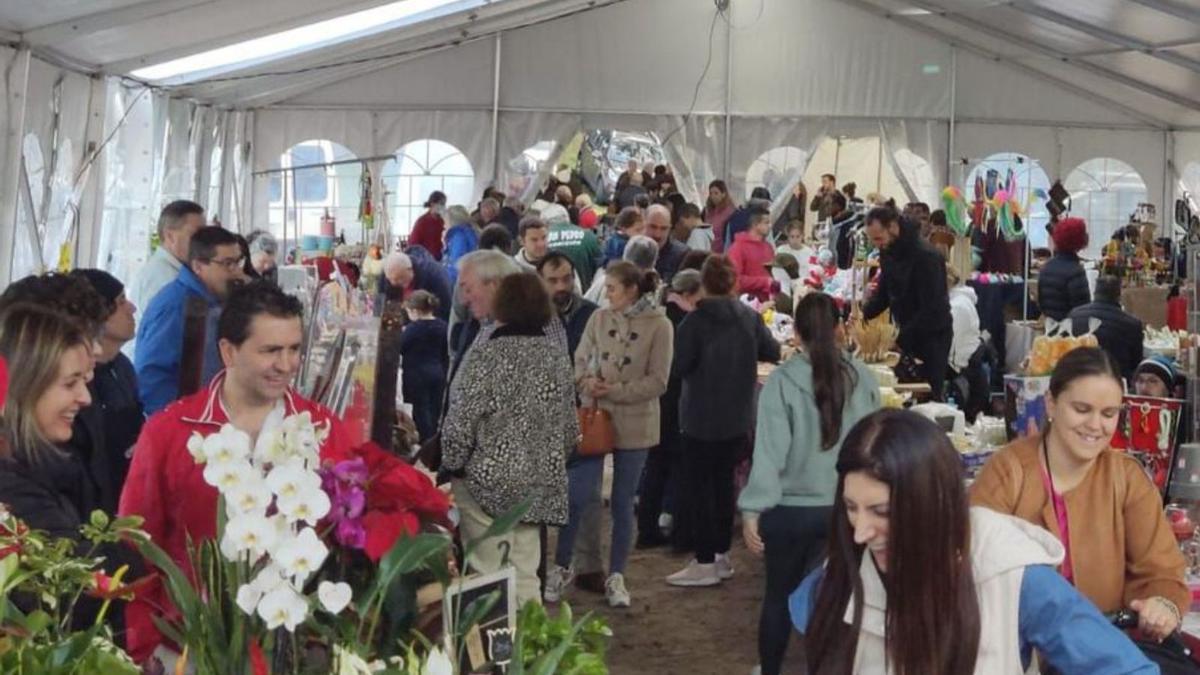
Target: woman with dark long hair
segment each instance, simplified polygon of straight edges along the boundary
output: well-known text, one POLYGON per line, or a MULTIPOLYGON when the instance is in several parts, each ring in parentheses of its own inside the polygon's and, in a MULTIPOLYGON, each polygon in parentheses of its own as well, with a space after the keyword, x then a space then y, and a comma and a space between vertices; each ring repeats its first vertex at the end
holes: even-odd
POLYGON ((1045 531, 1024 521, 980 508, 969 508, 958 454, 938 425, 910 411, 880 410, 856 424, 840 446, 828 562, 809 576, 789 599, 794 626, 805 635, 808 671, 821 674, 886 673, 897 675, 989 675, 1025 672, 1031 650, 1037 648, 1041 660, 1066 673, 1157 673, 1140 651, 1052 569, 1063 559, 1063 546, 1045 531))
POLYGON ((737 503, 743 514, 743 534, 748 550, 765 558, 766 587, 759 625, 759 653, 763 675, 779 674, 791 632, 786 599, 825 552, 837 477, 835 466, 841 443, 854 424, 880 407, 878 384, 867 365, 845 352, 842 326, 834 300, 824 293, 810 293, 799 302, 795 312, 795 331, 802 351, 772 372, 759 395, 753 462, 749 480, 737 503))
POLYGON ((1134 458, 1109 447, 1120 417, 1123 392, 1120 368, 1108 353, 1098 348, 1077 348, 1060 359, 1051 378, 1047 398, 1048 428, 1041 434, 1014 441, 991 458, 971 489, 974 504, 1017 516, 1049 531, 1065 545, 1066 553, 1060 572, 1104 613, 1130 608, 1139 613, 1139 627, 1146 636, 1160 640, 1175 632, 1192 601, 1185 580, 1185 562, 1166 519, 1158 491, 1134 458))
POLYGON ((736 210, 736 206, 724 181, 719 179, 711 181, 708 191, 709 195, 701 215, 703 221, 711 226, 713 232, 712 251, 716 253, 724 253, 724 230, 727 222, 736 210))

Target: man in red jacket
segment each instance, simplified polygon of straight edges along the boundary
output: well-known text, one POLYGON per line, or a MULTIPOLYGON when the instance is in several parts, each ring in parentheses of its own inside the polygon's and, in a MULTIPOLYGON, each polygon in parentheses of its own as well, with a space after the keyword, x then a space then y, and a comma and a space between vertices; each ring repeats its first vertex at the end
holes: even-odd
MULTIPOLYGON (((349 441, 342 423, 327 409, 296 394, 289 386, 299 368, 302 338, 300 302, 267 281, 254 281, 232 293, 218 321, 219 350, 225 367, 205 389, 172 404, 148 420, 134 448, 132 462, 119 504, 119 514, 143 516, 145 530, 185 571, 189 569, 187 543, 216 538, 218 491, 203 480, 203 465, 197 464, 186 447, 193 432, 208 436, 229 423, 256 439, 261 432, 274 428, 288 416, 308 412, 319 429, 327 428, 329 432, 321 448, 322 456, 349 452, 349 441)), ((155 579, 127 608, 127 642, 130 654, 140 663, 152 655, 173 661, 173 650, 153 624, 154 615, 169 621, 179 618, 162 585, 155 579)))
POLYGON ((737 287, 738 294, 748 294, 761 301, 769 300, 778 289, 778 285, 771 276, 768 267, 775 257, 774 249, 766 240, 771 228, 770 213, 766 208, 755 206, 750 208, 750 221, 748 230, 736 235, 728 255, 738 274, 737 287))

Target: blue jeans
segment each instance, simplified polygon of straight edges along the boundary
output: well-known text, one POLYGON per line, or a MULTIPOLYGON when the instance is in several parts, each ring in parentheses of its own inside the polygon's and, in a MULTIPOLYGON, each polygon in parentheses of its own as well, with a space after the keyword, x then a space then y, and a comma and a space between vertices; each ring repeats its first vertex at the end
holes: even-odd
MULTIPOLYGON (((611 501, 612 533, 609 570, 611 574, 623 574, 632 547, 634 523, 634 500, 647 456, 646 449, 628 450, 619 449, 612 453, 614 466, 611 501)), ((556 564, 563 567, 570 567, 576 534, 583 514, 598 493, 603 476, 604 456, 579 457, 568 466, 569 522, 560 531, 556 549, 556 564)))

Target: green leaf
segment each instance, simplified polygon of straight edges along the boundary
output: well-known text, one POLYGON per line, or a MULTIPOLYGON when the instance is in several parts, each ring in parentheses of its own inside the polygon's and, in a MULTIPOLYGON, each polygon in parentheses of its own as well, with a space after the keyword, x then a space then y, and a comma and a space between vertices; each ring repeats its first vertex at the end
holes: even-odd
POLYGON ((480 544, 488 539, 506 534, 515 528, 527 514, 532 506, 534 499, 530 498, 523 501, 511 510, 499 517, 495 518, 491 524, 480 537, 465 547, 464 558, 469 559, 471 554, 480 544))
POLYGON ((419 568, 434 555, 443 554, 449 545, 449 540, 443 535, 422 534, 414 537, 401 537, 380 561, 377 576, 368 593, 363 594, 357 599, 356 608, 360 614, 365 614, 379 598, 391 585, 399 575, 409 573, 419 568))

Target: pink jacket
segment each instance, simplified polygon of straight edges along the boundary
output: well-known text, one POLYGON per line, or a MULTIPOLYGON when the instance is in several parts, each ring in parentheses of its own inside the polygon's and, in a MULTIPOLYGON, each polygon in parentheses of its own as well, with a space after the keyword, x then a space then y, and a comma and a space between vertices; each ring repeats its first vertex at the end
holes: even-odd
POLYGON ((764 241, 751 239, 748 232, 737 233, 727 254, 738 273, 737 289, 739 293, 749 294, 760 300, 770 300, 773 282, 768 266, 773 261, 775 254, 771 245, 764 241))

